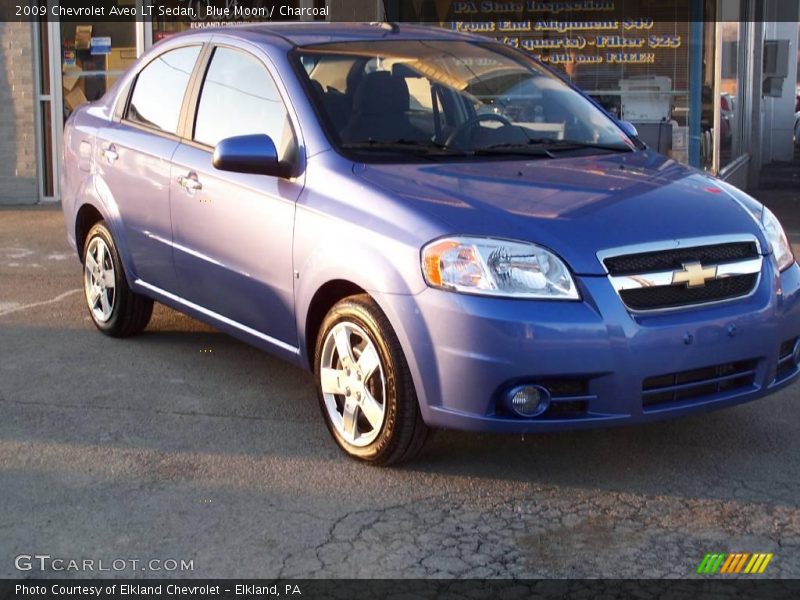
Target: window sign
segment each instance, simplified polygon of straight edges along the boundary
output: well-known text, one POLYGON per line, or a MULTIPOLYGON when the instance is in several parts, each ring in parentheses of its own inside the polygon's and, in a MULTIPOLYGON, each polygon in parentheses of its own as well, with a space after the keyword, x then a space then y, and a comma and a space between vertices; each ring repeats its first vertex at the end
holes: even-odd
POLYGON ((92 25, 79 25, 75 27, 75 36, 74 38, 75 42, 74 47, 78 50, 86 50, 90 48, 90 44, 92 33, 92 25))
POLYGON ((107 55, 111 53, 111 37, 107 36, 103 36, 99 37, 92 37, 90 43, 91 55, 107 55))
MULTIPOLYGON (((523 51, 561 73, 615 116, 634 123, 642 139, 652 147, 682 162, 690 162, 689 146, 713 129, 713 102, 705 102, 702 86, 694 79, 701 73, 704 81, 713 73, 713 57, 704 52, 702 36, 706 23, 700 23, 701 36, 693 35, 691 7, 701 6, 700 14, 712 10, 713 2, 705 3, 701 0, 675 0, 671 2, 656 0, 530 0, 519 2, 468 1, 450 2, 421 0, 417 2, 389 2, 390 13, 404 20, 424 20, 457 31, 481 34, 523 51)), ((711 166, 711 151, 691 159, 696 166, 711 166)))

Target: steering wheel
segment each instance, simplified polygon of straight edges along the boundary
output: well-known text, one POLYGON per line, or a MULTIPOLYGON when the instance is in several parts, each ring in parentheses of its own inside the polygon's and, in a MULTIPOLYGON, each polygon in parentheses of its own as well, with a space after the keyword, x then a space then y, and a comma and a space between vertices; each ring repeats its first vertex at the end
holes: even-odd
POLYGON ((445 142, 445 146, 450 146, 464 134, 465 132, 474 128, 481 123, 487 121, 494 121, 499 122, 505 126, 513 126, 512 122, 509 119, 502 115, 493 113, 487 113, 474 116, 457 127, 448 137, 445 142))

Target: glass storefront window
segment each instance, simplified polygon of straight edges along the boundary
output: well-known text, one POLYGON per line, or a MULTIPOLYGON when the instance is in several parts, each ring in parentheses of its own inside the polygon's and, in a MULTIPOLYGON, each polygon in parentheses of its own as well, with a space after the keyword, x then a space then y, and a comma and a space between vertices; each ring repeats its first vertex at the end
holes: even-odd
POLYGON ((41 154, 42 184, 41 194, 46 197, 53 197, 55 189, 53 157, 53 133, 50 109, 50 101, 40 101, 41 127, 41 154))
POLYGON ((52 101, 51 78, 51 52, 49 31, 47 22, 42 22, 34 25, 37 29, 35 35, 38 44, 37 55, 39 59, 38 69, 39 73, 37 94, 39 122, 39 170, 42 175, 39 192, 42 197, 48 198, 53 197, 55 192, 53 156, 53 134, 51 112, 52 101))
MULTIPOLYGON (((715 61, 715 49, 714 44, 716 28, 716 23, 712 21, 703 23, 701 91, 700 138, 699 142, 700 148, 700 158, 698 166, 710 171, 714 169, 714 130, 715 126, 714 113, 715 61)), ((713 2, 708 2, 706 10, 716 10, 713 2)))
POLYGON ((100 98, 137 58, 136 43, 136 27, 134 22, 85 23, 63 22, 60 25, 63 114, 64 119, 76 108, 82 104, 100 98))
POLYGON ((722 54, 722 60, 721 83, 719 93, 719 110, 720 166, 723 167, 738 155, 737 142, 740 142, 741 128, 736 116, 739 112, 740 104, 738 96, 740 68, 739 54, 740 24, 733 22, 720 23, 722 31, 722 46, 720 50, 722 54))
POLYGON ((745 153, 744 142, 744 114, 746 85, 744 79, 746 75, 747 24, 743 22, 745 16, 742 12, 744 8, 744 2, 735 3, 731 2, 720 8, 725 11, 721 16, 720 29, 720 46, 718 50, 721 54, 720 59, 721 66, 718 96, 719 106, 719 168, 723 169, 745 153))
POLYGON ((646 144, 678 161, 712 171, 720 170, 745 153, 744 109, 749 91, 743 81, 750 56, 746 56, 748 0, 688 0, 666 3, 655 0, 641 0, 635 3, 571 3, 569 8, 549 9, 547 3, 528 3, 526 11, 506 9, 512 3, 462 3, 468 9, 444 11, 438 2, 421 0, 415 3, 388 1, 387 15, 406 20, 422 19, 450 29, 482 34, 527 52, 550 67, 561 72, 618 118, 633 122, 646 144), (722 78, 719 77, 720 51, 722 55, 722 78))
MULTIPOLYGON (((192 6, 197 16, 196 20, 176 20, 172 18, 155 16, 152 21, 152 41, 156 43, 171 36, 186 30, 216 26, 227 26, 252 22, 259 22, 264 20, 257 17, 242 16, 241 20, 231 19, 220 20, 220 17, 207 16, 206 6, 213 5, 209 0, 160 0, 159 5, 168 8, 174 8, 192 6)), ((221 5, 234 12, 238 6, 245 8, 253 6, 252 2, 239 2, 239 0, 227 0, 221 5)), ((300 5, 300 0, 285 0, 280 3, 283 7, 290 9, 297 9, 300 5)), ((282 16, 276 11, 272 19, 273 21, 286 20, 296 20, 296 17, 282 16)), ((319 7, 324 6, 324 1, 314 0, 314 6, 319 7)))
POLYGON ((35 25, 38 29, 37 37, 39 46, 38 51, 38 55, 40 59, 39 68, 39 92, 43 95, 50 95, 51 91, 50 72, 50 47, 47 22, 41 22, 35 25))

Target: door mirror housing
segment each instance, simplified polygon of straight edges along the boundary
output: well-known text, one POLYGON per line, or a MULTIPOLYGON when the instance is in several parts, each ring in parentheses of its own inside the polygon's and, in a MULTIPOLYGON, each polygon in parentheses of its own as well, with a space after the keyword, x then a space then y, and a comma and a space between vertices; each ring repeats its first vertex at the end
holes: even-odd
POLYGON ((280 163, 275 145, 270 136, 263 134, 253 134, 227 138, 222 140, 216 145, 213 156, 213 164, 215 168, 224 171, 265 175, 279 177, 285 176, 287 169, 280 163))
POLYGON ((619 120, 619 124, 625 132, 627 134, 631 137, 638 139, 639 137, 638 131, 634 124, 628 121, 619 120))

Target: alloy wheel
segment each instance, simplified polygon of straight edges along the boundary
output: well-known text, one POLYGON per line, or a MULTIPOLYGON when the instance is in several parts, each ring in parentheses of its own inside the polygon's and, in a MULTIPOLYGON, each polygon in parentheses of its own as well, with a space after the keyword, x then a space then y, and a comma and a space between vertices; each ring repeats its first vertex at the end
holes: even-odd
POLYGON ((84 274, 84 282, 86 299, 93 316, 95 320, 101 323, 106 323, 111 317, 114 309, 115 295, 115 272, 112 255, 105 241, 97 235, 89 243, 85 257, 84 274))
POLYGON ((359 447, 368 446, 379 436, 386 414, 386 382, 383 368, 377 348, 363 328, 351 321, 343 321, 336 324, 329 332, 322 347, 319 377, 325 406, 331 422, 336 430, 348 444, 359 447))

